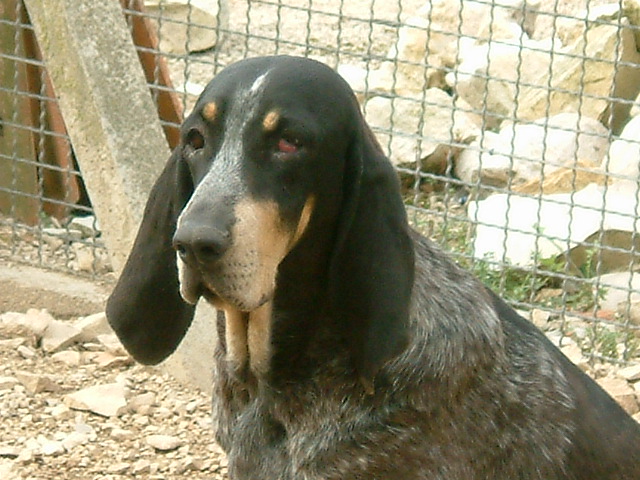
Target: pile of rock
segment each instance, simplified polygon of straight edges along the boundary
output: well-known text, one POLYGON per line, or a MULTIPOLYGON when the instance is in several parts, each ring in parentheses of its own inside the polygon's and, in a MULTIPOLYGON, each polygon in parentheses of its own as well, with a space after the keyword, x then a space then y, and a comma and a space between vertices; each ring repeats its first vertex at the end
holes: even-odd
POLYGON ((538 259, 569 255, 579 272, 589 247, 603 249, 596 275, 630 270, 637 262, 640 205, 640 119, 637 106, 640 89, 640 0, 607 3, 582 0, 560 4, 550 0, 497 0, 493 2, 462 2, 458 0, 432 0, 400 25, 397 41, 377 70, 367 70, 345 65, 338 69, 360 95, 366 116, 396 167, 439 174, 452 173, 476 194, 468 207, 469 219, 478 226, 473 244, 474 256, 530 268, 538 259))
POLYGON ((176 54, 185 54, 209 50, 218 45, 223 38, 218 38, 220 32, 228 28, 229 9, 227 0, 145 0, 144 3, 146 12, 156 28, 156 34, 159 40, 161 51, 176 54))
POLYGON ((226 459, 213 439, 209 395, 181 385, 157 370, 135 365, 108 326, 104 312, 68 322, 59 320, 42 310, 31 310, 26 313, 0 313, 0 415, 3 421, 0 443, 0 478, 10 480, 29 478, 59 478, 62 471, 69 478, 94 478, 102 480, 121 478, 196 478, 226 479, 226 459))

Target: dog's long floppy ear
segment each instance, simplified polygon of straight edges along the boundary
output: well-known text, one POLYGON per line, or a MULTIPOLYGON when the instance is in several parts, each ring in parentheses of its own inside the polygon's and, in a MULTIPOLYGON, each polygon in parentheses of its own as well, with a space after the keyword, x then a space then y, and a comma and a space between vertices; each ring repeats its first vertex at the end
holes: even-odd
POLYGON ((360 128, 353 141, 347 158, 343 189, 344 196, 335 249, 330 269, 330 294, 334 311, 347 330, 350 346, 358 373, 365 388, 372 392, 374 377, 384 363, 398 354, 406 343, 410 299, 414 276, 414 251, 397 176, 391 164, 382 152, 369 127, 361 120, 360 128))
POLYGON ((145 364, 156 364, 163 360, 175 350, 187 331, 194 316, 194 307, 184 302, 180 296, 175 252, 172 247, 172 237, 175 231, 177 218, 194 189, 186 167, 180 160, 179 149, 176 149, 153 187, 146 205, 144 215, 134 245, 119 279, 108 300, 106 312, 109 322, 126 349, 138 361, 145 364))

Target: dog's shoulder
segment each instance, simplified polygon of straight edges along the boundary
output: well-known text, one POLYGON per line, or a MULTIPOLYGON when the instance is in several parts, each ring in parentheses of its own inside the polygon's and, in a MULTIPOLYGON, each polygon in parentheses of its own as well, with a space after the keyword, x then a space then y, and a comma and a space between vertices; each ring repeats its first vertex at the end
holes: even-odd
POLYGON ((422 380, 427 390, 421 396, 426 402, 433 401, 434 385, 441 385, 440 400, 446 400, 447 408, 469 434, 476 433, 481 438, 493 438, 497 443, 510 442, 513 449, 512 463, 521 467, 538 463, 541 468, 550 459, 548 478, 563 478, 556 465, 575 473, 577 479, 598 478, 640 479, 640 427, 600 386, 565 357, 538 329, 467 271, 461 268, 429 240, 415 233, 416 277, 412 300, 412 342, 407 352, 413 357, 404 363, 410 370, 415 363, 422 365, 422 380), (494 417, 484 425, 473 412, 482 411, 485 418, 494 417), (439 376, 447 381, 434 382, 439 376))

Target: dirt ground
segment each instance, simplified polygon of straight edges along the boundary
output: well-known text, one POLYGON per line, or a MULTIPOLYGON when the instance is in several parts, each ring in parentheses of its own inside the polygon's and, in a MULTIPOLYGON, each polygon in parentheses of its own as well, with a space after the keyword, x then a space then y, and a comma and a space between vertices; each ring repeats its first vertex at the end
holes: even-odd
MULTIPOLYGON (((39 337, 30 329, 15 324, 14 317, 27 318, 23 313, 17 315, 6 312, 27 312, 27 308, 49 304, 57 319, 73 322, 79 317, 98 312, 110 285, 99 286, 95 292, 85 292, 88 296, 68 295, 56 288, 37 288, 36 269, 27 270, 35 285, 28 289, 23 281, 10 282, 0 273, 2 287, 0 295, 0 419, 0 480, 50 480, 54 479, 113 480, 134 478, 149 479, 202 479, 219 480, 227 478, 225 458, 213 439, 209 394, 179 383, 157 369, 136 364, 119 348, 93 340, 80 342, 56 352, 46 352, 39 337), (127 405, 118 415, 109 417, 86 411, 70 409, 66 397, 85 388, 116 383, 124 385, 127 405), (168 435, 176 445, 164 452, 148 444, 151 435, 168 435), (37 375, 42 384, 33 385, 25 374, 37 375)), ((52 281, 50 272, 42 272, 43 278, 52 281)), ((79 281, 76 288, 83 289, 86 282, 79 281)))

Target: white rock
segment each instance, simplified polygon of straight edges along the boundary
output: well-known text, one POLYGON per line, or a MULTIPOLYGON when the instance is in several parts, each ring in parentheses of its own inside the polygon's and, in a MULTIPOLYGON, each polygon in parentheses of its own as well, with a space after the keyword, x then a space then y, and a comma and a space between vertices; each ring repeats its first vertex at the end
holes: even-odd
POLYGON ((14 467, 14 461, 3 458, 0 458, 0 478, 11 480, 15 479, 14 472, 15 472, 14 467))
POLYGON ((618 139, 612 142, 605 163, 605 170, 610 173, 622 176, 629 180, 637 182, 640 177, 640 116, 630 120, 625 126, 618 139))
POLYGON ((144 459, 140 459, 133 463, 131 467, 132 472, 134 475, 138 475, 148 473, 150 473, 151 469, 151 464, 148 460, 144 459))
POLYGON ((77 415, 74 427, 75 432, 86 435, 89 441, 95 441, 97 438, 97 434, 95 430, 92 426, 85 423, 80 415, 77 415))
POLYGON ((149 407, 155 403, 156 399, 156 394, 152 392, 148 392, 143 394, 137 395, 129 399, 128 405, 131 410, 138 413, 141 407, 149 407))
POLYGON ((459 155, 454 168, 456 176, 466 182, 474 184, 479 182, 486 185, 499 186, 506 186, 509 180, 513 183, 521 183, 549 175, 561 167, 571 167, 578 159, 587 158, 598 166, 609 148, 608 132, 600 122, 577 114, 566 113, 557 115, 548 119, 539 119, 533 124, 509 124, 502 128, 498 134, 486 132, 459 155))
POLYGON ((610 395, 631 415, 637 414, 640 409, 635 393, 635 392, 628 382, 622 379, 613 377, 605 377, 597 380, 598 384, 610 395))
POLYGON ((110 334, 97 335, 97 339, 107 350, 109 352, 117 356, 126 356, 128 355, 126 351, 115 334, 114 333, 110 334))
POLYGON ((52 360, 62 363, 68 366, 74 367, 80 365, 81 356, 80 352, 72 350, 65 350, 63 351, 57 352, 51 355, 52 360))
POLYGON ((636 382, 640 380, 640 365, 634 365, 622 369, 618 371, 618 376, 627 381, 632 382, 636 382))
POLYGON ((125 387, 120 383, 111 383, 113 384, 96 385, 65 396, 64 401, 67 406, 76 410, 90 411, 99 415, 107 417, 122 415, 126 410, 127 403, 125 397, 125 387))
POLYGON ((555 53, 550 69, 539 71, 529 79, 521 77, 520 82, 531 83, 532 87, 523 86, 518 97, 518 118, 533 119, 562 112, 580 112, 584 115, 601 120, 615 132, 619 131, 627 117, 631 106, 628 102, 611 102, 611 98, 633 101, 637 93, 637 86, 640 82, 640 70, 633 65, 640 64, 640 54, 637 50, 634 33, 625 17, 618 21, 617 17, 620 12, 620 6, 616 5, 611 9, 613 2, 607 6, 591 7, 578 18, 563 18, 560 22, 559 34, 566 42, 564 47, 554 46, 555 53))
POLYGON ((532 323, 538 328, 543 330, 547 328, 550 317, 550 313, 546 311, 538 309, 533 309, 530 315, 532 323))
POLYGON ((55 392, 60 390, 60 386, 48 375, 29 373, 31 372, 16 372, 16 377, 20 382, 30 393, 34 394, 44 392, 55 392))
POLYGON ((395 165, 415 165, 416 160, 421 160, 423 166, 441 145, 447 147, 452 143, 470 143, 479 133, 479 129, 470 116, 460 110, 452 112, 455 106, 452 98, 442 90, 433 88, 426 91, 424 101, 411 99, 376 97, 369 100, 365 106, 366 119, 371 126, 382 131, 376 131, 376 135, 382 147, 395 165), (416 134, 425 138, 416 138, 416 134))
POLYGON ((81 336, 81 332, 77 329, 68 323, 55 320, 51 320, 48 324, 43 333, 42 340, 42 347, 44 351, 50 353, 65 349, 79 340, 81 336))
POLYGON ((183 443, 183 441, 177 437, 173 436, 165 435, 148 435, 146 439, 147 444, 157 450, 162 451, 169 451, 174 450, 180 447, 183 443))
POLYGON ((21 357, 26 359, 33 358, 36 354, 34 350, 24 345, 19 345, 16 349, 18 353, 21 357))
POLYGON ((71 412, 69 408, 65 405, 63 404, 59 404, 55 406, 54 406, 51 411, 51 415, 53 418, 60 419, 66 419, 72 417, 71 412))
POLYGON ((116 462, 118 463, 111 464, 107 469, 109 473, 120 475, 125 474, 129 469, 131 465, 130 463, 124 462, 116 462))
POLYGON ((0 377, 0 391, 12 389, 15 385, 19 384, 19 380, 17 378, 8 376, 2 376, 4 377, 0 377))
POLYGON ((17 338, 12 338, 1 340, 0 341, 0 348, 5 349, 17 349, 25 343, 25 338, 19 337, 17 338))
MULTIPOLYGON (((484 127, 488 129, 498 127, 504 119, 521 118, 532 120, 531 115, 519 115, 519 99, 528 88, 543 89, 547 84, 541 79, 537 79, 541 72, 548 72, 551 61, 549 51, 553 49, 552 41, 534 41, 523 37, 518 39, 477 43, 470 38, 460 39, 460 63, 457 69, 447 74, 446 83, 474 108, 483 112, 484 127)), ((538 118, 546 115, 543 112, 538 118)))
POLYGON ((10 312, 0 315, 0 320, 3 325, 12 326, 18 326, 26 328, 37 337, 41 337, 51 321, 55 321, 53 317, 45 310, 29 309, 25 314, 13 312, 10 312))
POLYGON ((89 316, 80 318, 74 323, 74 327, 81 331, 82 335, 80 341, 85 342, 91 342, 97 339, 98 335, 113 334, 113 331, 110 326, 104 312, 100 312, 89 316))
POLYGON ((15 458, 18 456, 20 452, 19 448, 10 446, 8 445, 0 445, 0 458, 15 458))
POLYGON ((369 90, 368 79, 368 71, 365 69, 355 65, 347 64, 338 65, 337 71, 350 86, 354 91, 361 101, 362 99, 362 94, 367 90, 369 90))
POLYGON ((45 456, 56 456, 65 453, 65 449, 62 442, 54 440, 46 440, 41 443, 41 447, 40 452, 45 456))
POLYGON ((635 187, 622 182, 605 188, 592 184, 574 194, 561 194, 543 195, 541 199, 522 197, 512 194, 498 194, 476 202, 469 202, 468 215, 477 225, 473 245, 475 257, 507 262, 513 265, 530 266, 537 252, 538 259, 550 258, 571 249, 573 263, 580 266, 585 259, 585 249, 581 244, 599 239, 601 230, 621 233, 602 236, 602 244, 623 250, 603 252, 600 262, 600 275, 629 264, 629 256, 624 251, 634 232, 640 230, 640 210, 635 187))
POLYGON ((614 311, 619 310, 623 314, 629 301, 633 304, 640 302, 640 293, 636 293, 640 290, 640 273, 632 272, 615 272, 602 275, 599 278, 599 286, 604 289, 603 297, 600 303, 600 309, 614 311))
POLYGON ((128 440, 134 437, 134 433, 132 431, 118 428, 114 428, 111 430, 110 437, 113 439, 118 441, 127 440, 128 440))
POLYGON ((84 238, 93 238, 100 234, 100 228, 97 220, 95 216, 91 215, 86 216, 78 217, 73 217, 69 223, 69 227, 74 229, 81 234, 84 238))
POLYGON ((86 434, 78 432, 72 432, 64 438, 61 442, 62 445, 66 451, 70 451, 80 445, 86 444, 89 440, 89 438, 86 434))
POLYGON ((588 370, 589 363, 587 358, 583 355, 582 351, 578 345, 574 344, 570 344, 561 348, 562 353, 573 363, 584 371, 588 370))
POLYGON ((91 272, 95 270, 98 270, 95 252, 93 248, 87 245, 75 243, 71 246, 75 255, 75 258, 71 264, 72 268, 77 271, 87 272, 91 272))
MULTIPOLYGON (((160 40, 160 51, 181 54, 209 49, 215 46, 218 41, 216 27, 220 18, 221 23, 220 27, 223 31, 228 25, 228 0, 145 0, 145 8, 152 18, 161 14, 164 20, 160 25, 158 36, 160 40)), ((154 22, 157 29, 159 24, 154 22)))

